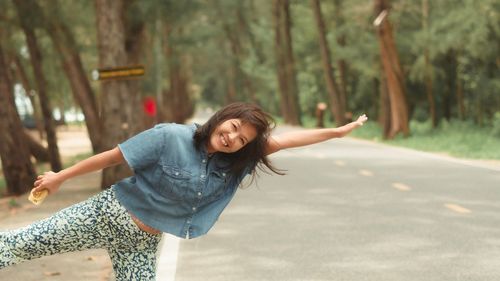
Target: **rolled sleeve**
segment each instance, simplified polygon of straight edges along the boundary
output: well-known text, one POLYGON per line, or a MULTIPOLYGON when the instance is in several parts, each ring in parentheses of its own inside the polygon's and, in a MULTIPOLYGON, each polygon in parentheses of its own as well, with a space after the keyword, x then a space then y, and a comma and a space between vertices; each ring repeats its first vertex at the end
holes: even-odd
POLYGON ((118 146, 130 168, 135 171, 156 163, 158 162, 162 153, 165 143, 165 134, 164 125, 162 124, 142 132, 132 137, 119 145, 118 146))

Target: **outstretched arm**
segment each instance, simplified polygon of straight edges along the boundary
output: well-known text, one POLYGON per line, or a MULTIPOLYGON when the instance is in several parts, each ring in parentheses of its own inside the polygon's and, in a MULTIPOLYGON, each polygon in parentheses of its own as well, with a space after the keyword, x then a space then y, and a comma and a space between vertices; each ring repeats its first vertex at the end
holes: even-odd
POLYGON ((56 173, 52 172, 48 172, 38 176, 34 184, 34 192, 38 192, 44 189, 48 189, 49 194, 56 192, 64 181, 70 178, 106 168, 112 166, 120 164, 125 162, 122 154, 118 147, 90 157, 66 169, 60 171, 56 173))
POLYGON ((363 114, 355 121, 340 127, 335 128, 313 129, 308 129, 289 132, 270 137, 268 141, 266 154, 268 155, 283 149, 305 146, 325 141, 334 138, 339 138, 348 134, 354 129, 363 125, 368 118, 363 114))

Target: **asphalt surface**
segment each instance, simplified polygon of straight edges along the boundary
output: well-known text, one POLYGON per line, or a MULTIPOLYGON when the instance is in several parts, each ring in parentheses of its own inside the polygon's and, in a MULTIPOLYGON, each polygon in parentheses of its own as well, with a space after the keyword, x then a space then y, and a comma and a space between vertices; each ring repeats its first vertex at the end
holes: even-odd
POLYGON ((344 138, 304 148, 279 152, 271 157, 277 167, 288 170, 286 176, 264 174, 248 188, 239 191, 210 233, 205 237, 180 241, 175 280, 180 281, 311 280, 387 281, 500 280, 500 166, 484 165, 352 139, 344 138))

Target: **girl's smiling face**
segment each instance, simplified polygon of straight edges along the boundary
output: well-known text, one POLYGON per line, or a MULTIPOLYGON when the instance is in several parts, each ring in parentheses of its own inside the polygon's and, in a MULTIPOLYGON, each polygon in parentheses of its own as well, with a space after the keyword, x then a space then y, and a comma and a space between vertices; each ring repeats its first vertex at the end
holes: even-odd
POLYGON ((227 153, 232 153, 237 151, 256 138, 257 132, 253 125, 247 123, 243 123, 241 119, 228 119, 217 126, 212 133, 210 137, 209 142, 207 146, 207 152, 210 153, 220 152, 227 153))

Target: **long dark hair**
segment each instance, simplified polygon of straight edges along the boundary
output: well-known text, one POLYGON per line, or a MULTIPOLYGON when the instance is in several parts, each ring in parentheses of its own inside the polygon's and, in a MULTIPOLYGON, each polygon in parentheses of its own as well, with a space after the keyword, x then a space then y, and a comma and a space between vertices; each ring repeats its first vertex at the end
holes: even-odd
POLYGON ((283 175, 283 172, 273 166, 265 154, 266 145, 272 129, 275 127, 275 122, 271 115, 265 112, 258 106, 254 104, 238 102, 230 104, 219 110, 203 125, 197 128, 193 138, 195 145, 198 149, 208 144, 211 135, 218 125, 229 119, 241 119, 242 123, 247 123, 253 126, 257 132, 257 136, 249 143, 239 150, 233 153, 224 153, 225 158, 228 159, 231 164, 230 170, 233 175, 240 176, 243 171, 249 164, 253 164, 252 173, 255 177, 256 167, 263 171, 266 171, 265 166, 269 170, 277 174, 283 175))

